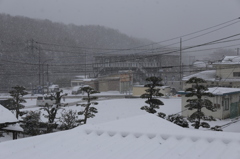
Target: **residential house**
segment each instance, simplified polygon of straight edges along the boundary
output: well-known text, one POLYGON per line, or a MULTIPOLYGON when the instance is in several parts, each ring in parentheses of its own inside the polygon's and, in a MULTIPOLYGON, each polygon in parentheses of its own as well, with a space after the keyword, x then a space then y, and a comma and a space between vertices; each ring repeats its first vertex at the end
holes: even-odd
MULTIPOLYGON (((221 119, 234 118, 240 116, 240 88, 236 88, 216 87, 212 87, 214 88, 209 88, 208 92, 209 92, 213 93, 214 97, 207 97, 210 100, 213 104, 216 110, 215 112, 210 111, 205 108, 202 109, 202 112, 204 112, 205 116, 213 116, 214 118, 221 119)), ((195 97, 186 97, 187 92, 182 91, 177 93, 182 95, 182 114, 184 117, 188 117, 193 114, 194 111, 197 111, 195 110, 188 110, 185 106, 190 103, 188 103, 187 100, 197 98, 195 97)), ((202 98, 206 98, 206 97, 202 97, 202 98)))
POLYGON ((23 130, 18 124, 19 120, 16 118, 14 114, 7 109, 1 105, 0 106, 0 131, 6 132, 10 132, 13 133, 13 139, 17 139, 17 133, 19 132, 23 132, 23 130))
POLYGON ((240 56, 225 56, 225 58, 219 62, 213 63, 212 65, 212 69, 203 71, 190 75, 187 76, 182 78, 183 84, 183 89, 184 91, 187 87, 188 88, 192 86, 190 84, 186 84, 186 81, 192 77, 196 77, 204 79, 207 83, 203 85, 205 85, 209 87, 214 87, 216 86, 223 87, 240 88, 240 56))

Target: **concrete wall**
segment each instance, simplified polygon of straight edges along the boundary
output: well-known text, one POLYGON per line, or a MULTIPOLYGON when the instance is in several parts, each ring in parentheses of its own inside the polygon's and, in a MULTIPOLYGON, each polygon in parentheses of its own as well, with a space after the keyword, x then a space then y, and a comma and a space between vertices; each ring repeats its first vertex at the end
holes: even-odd
POLYGON ((216 66, 217 70, 216 74, 218 77, 225 78, 233 78, 240 79, 238 76, 238 78, 234 77, 233 76, 233 72, 240 72, 240 68, 239 65, 229 65, 223 64, 225 65, 220 65, 216 66))
POLYGON ((98 88, 100 92, 113 91, 119 91, 119 79, 115 80, 101 80, 97 82, 99 82, 98 87, 100 88, 98 88))
POLYGON ((133 86, 133 91, 132 95, 135 96, 140 96, 146 92, 144 91, 148 88, 147 87, 141 86, 133 86))
MULTIPOLYGON (((147 87, 145 87, 142 85, 138 86, 133 86, 133 91, 132 95, 135 96, 140 96, 145 93, 146 93, 145 90, 149 88, 147 87)), ((171 89, 170 87, 156 87, 156 88, 161 90, 159 92, 163 94, 165 96, 166 95, 170 95, 171 89)))

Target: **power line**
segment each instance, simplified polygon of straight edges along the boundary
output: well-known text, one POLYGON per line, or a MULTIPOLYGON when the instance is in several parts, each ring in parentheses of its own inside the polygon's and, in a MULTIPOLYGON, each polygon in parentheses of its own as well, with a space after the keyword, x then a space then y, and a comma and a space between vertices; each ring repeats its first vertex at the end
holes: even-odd
MULTIPOLYGON (((117 49, 101 48, 91 48, 85 47, 71 46, 67 45, 53 44, 41 42, 37 42, 38 44, 47 45, 57 46, 66 47, 82 49, 93 50, 111 50, 114 52, 110 52, 104 53, 104 54, 116 52, 126 51, 128 50, 132 50, 144 47, 153 45, 158 44, 165 42, 171 41, 177 39, 182 38, 187 36, 196 34, 207 30, 221 26, 234 21, 239 20, 239 18, 236 18, 231 20, 212 26, 192 33, 191 33, 180 36, 166 40, 149 44, 135 47, 124 49, 117 49)), ((232 23, 222 27, 214 30, 197 36, 189 39, 183 41, 186 41, 202 36, 219 30, 225 28, 234 24, 238 23, 239 21, 232 23)), ((172 43, 171 45, 173 45, 172 43)))

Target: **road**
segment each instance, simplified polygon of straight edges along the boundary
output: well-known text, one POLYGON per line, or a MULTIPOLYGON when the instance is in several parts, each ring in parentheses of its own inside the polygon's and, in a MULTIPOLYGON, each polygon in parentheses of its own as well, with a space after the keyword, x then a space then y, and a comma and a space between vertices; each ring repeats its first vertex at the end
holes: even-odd
MULTIPOLYGON (((95 97, 99 97, 98 98, 97 100, 94 101, 99 101, 113 99, 119 99, 126 98, 126 96, 124 95, 99 95, 95 97)), ((70 99, 79 98, 79 100, 72 102, 64 102, 62 103, 67 103, 67 106, 73 106, 79 103, 86 103, 86 101, 81 99, 83 97, 88 97, 86 96, 79 96, 75 95, 77 96, 67 96, 66 95, 65 100, 70 99)), ((34 105, 30 105, 32 106, 27 106, 23 109, 33 108, 35 108, 38 106, 34 105)), ((37 97, 35 96, 33 97, 27 97, 23 99, 36 99, 37 97)))

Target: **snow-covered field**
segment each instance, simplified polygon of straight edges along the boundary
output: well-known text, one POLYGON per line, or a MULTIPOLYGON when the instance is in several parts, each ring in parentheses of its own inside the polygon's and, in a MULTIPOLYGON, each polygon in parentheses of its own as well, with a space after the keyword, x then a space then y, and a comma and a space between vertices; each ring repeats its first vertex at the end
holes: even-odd
MULTIPOLYGON (((132 98, 128 99, 122 98, 124 99, 116 99, 100 100, 98 105, 96 107, 98 110, 98 112, 94 118, 92 118, 88 119, 88 123, 86 124, 96 124, 108 122, 121 119, 140 115, 147 114, 148 113, 139 108, 145 105, 144 99, 138 98, 132 98)), ((181 112, 181 98, 177 97, 172 97, 168 99, 163 98, 159 98, 164 102, 164 106, 160 106, 162 107, 158 110, 158 112, 162 112, 166 114, 167 115, 174 114, 180 112, 181 112)), ((36 99, 26 99, 27 103, 24 103, 25 107, 24 109, 26 110, 30 110, 34 111, 39 110, 39 107, 33 107, 36 103, 36 99)), ((239 133, 240 131, 240 123, 235 123, 223 129, 223 131, 230 132, 234 132, 239 133)), ((210 126, 223 125, 232 121, 230 119, 228 120, 222 120, 214 121, 210 122, 210 126)), ((70 106, 64 107, 65 111, 70 109, 78 111, 82 109, 80 106, 72 105, 74 106, 70 106)), ((65 103, 70 103, 78 101, 82 100, 79 98, 74 98, 70 99, 66 98, 64 102, 65 103)), ((4 141, 8 140, 7 138, 11 139, 11 137, 1 138, 0 137, 0 141, 4 141)), ((44 121, 48 121, 42 115, 41 120, 44 121)), ((111 93, 117 95, 117 93, 113 93, 111 92, 109 93, 105 93, 106 95, 111 93)), ((59 116, 62 111, 61 109, 58 113, 59 116)), ((42 114, 44 113, 43 111, 42 114)), ((203 129, 206 130, 208 129, 203 129)))

